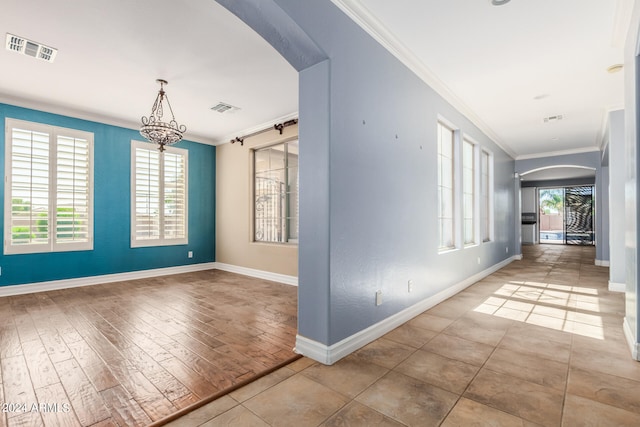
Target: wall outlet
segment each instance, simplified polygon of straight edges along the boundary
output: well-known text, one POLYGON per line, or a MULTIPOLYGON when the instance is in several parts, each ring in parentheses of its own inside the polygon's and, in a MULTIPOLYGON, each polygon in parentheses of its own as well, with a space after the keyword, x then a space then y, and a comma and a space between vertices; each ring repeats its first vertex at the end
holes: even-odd
POLYGON ((481 263, 481 259, 479 256, 477 259, 477 264, 480 265, 481 263))
POLYGON ((508 253, 509 251, 508 245, 505 249, 505 253, 508 253))
POLYGON ((193 258, 193 251, 188 251, 188 258, 193 258))
POLYGON ((408 292, 411 293, 412 291, 413 282, 412 280, 408 280, 408 292))
POLYGON ((382 304, 382 291, 378 290, 376 293, 376 306, 378 306, 382 304))

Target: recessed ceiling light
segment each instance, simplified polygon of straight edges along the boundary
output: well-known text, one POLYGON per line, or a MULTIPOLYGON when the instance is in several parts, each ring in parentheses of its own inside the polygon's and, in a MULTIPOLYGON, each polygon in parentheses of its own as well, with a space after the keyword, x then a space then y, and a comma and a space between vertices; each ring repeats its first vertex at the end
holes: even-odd
POLYGON ((491 0, 491 4, 495 6, 500 6, 505 4, 509 2, 511 0, 491 0))
POLYGON ((615 73, 616 73, 622 70, 624 66, 623 64, 616 64, 612 65, 607 68, 607 72, 612 74, 615 73))
POLYGON ((536 100, 540 100, 546 98, 550 96, 549 94, 541 94, 536 96, 532 99, 536 100))

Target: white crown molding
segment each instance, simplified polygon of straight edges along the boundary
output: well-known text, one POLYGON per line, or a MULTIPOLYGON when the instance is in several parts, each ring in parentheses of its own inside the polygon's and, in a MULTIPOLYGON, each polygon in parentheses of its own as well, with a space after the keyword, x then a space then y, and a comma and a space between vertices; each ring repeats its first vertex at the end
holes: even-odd
POLYGON ((469 107, 452 91, 409 49, 388 29, 358 0, 330 0, 358 25, 427 84, 455 108, 463 114, 512 158, 516 158, 515 152, 499 138, 491 128, 469 107))
POLYGON ((298 286, 298 277, 249 268, 223 263, 215 262, 213 268, 225 271, 248 276, 277 282, 293 286, 298 286))
MULTIPOLYGON (((121 120, 112 117, 60 105, 10 96, 0 94, 0 103, 4 103, 9 105, 41 111, 99 123, 134 130, 138 130, 141 124, 135 121, 121 120)), ((186 133, 184 140, 209 145, 215 145, 215 141, 210 138, 186 133)))
POLYGON ((330 365, 396 328, 441 302, 451 297, 475 283, 514 261, 522 258, 517 255, 506 259, 468 278, 389 317, 330 346, 323 344, 300 335, 296 335, 296 352, 326 365, 330 365))
POLYGON ((282 116, 275 118, 274 119, 247 129, 241 130, 228 135, 219 140, 215 141, 212 145, 219 145, 228 143, 236 137, 240 137, 246 135, 272 128, 276 124, 288 121, 288 120, 297 119, 299 116, 298 111, 282 116))
POLYGON ((515 160, 523 160, 557 156, 577 154, 585 153, 589 152, 600 151, 599 147, 585 147, 581 148, 555 151, 548 152, 524 155, 515 156, 515 160))
POLYGON ((144 270, 129 272, 85 277, 79 278, 50 281, 16 285, 11 285, 0 287, 0 297, 27 294, 55 290, 110 283, 129 280, 134 280, 161 276, 214 269, 216 264, 212 262, 208 263, 203 263, 172 267, 144 270))

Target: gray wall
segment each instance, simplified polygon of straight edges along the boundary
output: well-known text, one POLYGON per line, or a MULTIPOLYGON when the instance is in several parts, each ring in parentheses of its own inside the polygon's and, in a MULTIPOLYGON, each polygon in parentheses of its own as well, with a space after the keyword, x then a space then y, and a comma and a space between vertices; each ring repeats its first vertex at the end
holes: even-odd
POLYGON ((638 190, 637 181, 639 161, 637 157, 639 153, 637 149, 638 139, 638 100, 640 95, 637 83, 640 77, 638 65, 638 53, 637 48, 639 39, 638 35, 640 28, 640 3, 636 2, 633 13, 630 28, 625 47, 625 168, 625 256, 626 278, 626 307, 625 322, 631 336, 632 344, 637 350, 638 336, 638 281, 637 270, 638 214, 638 190))
MULTIPOLYGON (((299 335, 326 345, 331 345, 395 314, 515 254, 514 179, 514 161, 475 126, 345 15, 329 1, 300 2, 296 0, 271 0, 292 19, 329 59, 300 70, 300 216, 299 277, 299 335), (436 127, 439 114, 453 123, 494 155, 495 241, 438 255, 436 127), (383 292, 383 305, 375 306, 376 290, 383 292), (413 292, 408 294, 407 281, 413 280, 413 292)), ((233 10, 240 1, 226 6, 233 10)))
POLYGON ((625 172, 624 111, 620 110, 609 113, 608 136, 609 170, 609 192, 610 270, 610 283, 625 284, 625 201, 625 172))

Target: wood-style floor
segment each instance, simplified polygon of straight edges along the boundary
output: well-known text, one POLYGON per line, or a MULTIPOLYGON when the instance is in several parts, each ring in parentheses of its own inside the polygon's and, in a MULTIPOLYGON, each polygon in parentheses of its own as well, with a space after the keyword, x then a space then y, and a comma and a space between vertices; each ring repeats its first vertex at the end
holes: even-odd
POLYGON ((0 404, 0 426, 123 426, 146 425, 162 420, 180 410, 271 369, 292 358, 297 324, 297 288, 216 270, 0 298, 0 404))

